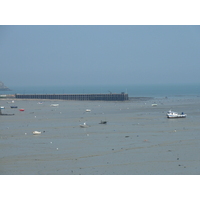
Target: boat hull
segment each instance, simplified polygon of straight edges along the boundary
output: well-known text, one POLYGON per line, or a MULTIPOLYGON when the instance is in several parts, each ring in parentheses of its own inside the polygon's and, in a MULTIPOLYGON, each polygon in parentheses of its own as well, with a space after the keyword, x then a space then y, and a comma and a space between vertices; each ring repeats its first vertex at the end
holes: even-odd
POLYGON ((102 121, 98 124, 107 124, 107 121, 102 121))
POLYGON ((33 135, 40 135, 42 133, 39 131, 33 131, 33 135))
POLYGON ((85 123, 79 125, 81 126, 79 127, 84 128, 88 128, 88 125, 85 123))
POLYGON ((49 106, 54 107, 58 107, 60 105, 58 104, 52 104, 49 106))
POLYGON ((167 118, 186 118, 186 115, 179 115, 177 116, 167 116, 167 118))
POLYGON ((18 106, 10 106, 10 108, 18 108, 18 106))

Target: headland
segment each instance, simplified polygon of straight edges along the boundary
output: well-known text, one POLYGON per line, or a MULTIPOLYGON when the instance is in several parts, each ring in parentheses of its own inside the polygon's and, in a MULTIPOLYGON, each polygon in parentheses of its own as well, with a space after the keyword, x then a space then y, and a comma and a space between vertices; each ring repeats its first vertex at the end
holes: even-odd
POLYGON ((4 85, 4 83, 0 81, 0 91, 11 91, 8 87, 4 85))

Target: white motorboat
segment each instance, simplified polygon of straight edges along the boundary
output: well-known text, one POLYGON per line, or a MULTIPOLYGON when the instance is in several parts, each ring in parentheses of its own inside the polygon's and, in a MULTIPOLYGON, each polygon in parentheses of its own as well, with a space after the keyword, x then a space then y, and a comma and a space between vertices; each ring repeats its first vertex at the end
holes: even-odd
POLYGON ((91 112, 91 109, 86 109, 86 112, 91 112))
POLYGON ((85 121, 82 125, 81 123, 80 126, 81 128, 85 128, 89 127, 86 123, 85 121))
POLYGON ((167 117, 170 118, 184 118, 188 115, 186 114, 183 113, 183 112, 180 114, 176 113, 178 112, 174 112, 170 110, 167 112, 167 117))
POLYGON ((41 131, 33 131, 33 135, 40 135, 41 133, 41 131))

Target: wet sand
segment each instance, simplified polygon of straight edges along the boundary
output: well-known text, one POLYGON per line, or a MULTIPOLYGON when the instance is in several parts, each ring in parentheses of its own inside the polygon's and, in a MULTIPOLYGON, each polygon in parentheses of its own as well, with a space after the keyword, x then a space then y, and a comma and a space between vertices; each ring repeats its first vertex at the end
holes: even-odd
POLYGON ((9 116, 0 116, 0 174, 15 175, 196 175, 200 174, 200 156, 198 152, 200 151, 200 102, 198 97, 179 98, 173 98, 137 99, 126 102, 82 101, 55 101, 45 100, 42 104, 38 104, 38 100, 15 100, 15 103, 7 103, 8 100, 0 100, 0 105, 6 107, 1 113, 12 114, 16 114, 9 116), (184 111, 188 116, 184 119, 166 119, 166 112, 170 109, 179 112, 184 111), (86 122, 89 128, 80 128, 80 124, 86 122), (32 131, 42 131, 41 135, 33 135, 32 131), (99 124, 101 120, 107 120, 108 124, 99 124), (59 107, 51 107, 50 104, 59 104, 59 107), (12 104, 19 107, 15 109, 11 109, 12 104), (21 108, 25 108, 23 112, 18 111, 21 108), (92 112, 84 112, 89 108, 92 112), (158 105, 154 107, 150 106, 155 103, 158 105))

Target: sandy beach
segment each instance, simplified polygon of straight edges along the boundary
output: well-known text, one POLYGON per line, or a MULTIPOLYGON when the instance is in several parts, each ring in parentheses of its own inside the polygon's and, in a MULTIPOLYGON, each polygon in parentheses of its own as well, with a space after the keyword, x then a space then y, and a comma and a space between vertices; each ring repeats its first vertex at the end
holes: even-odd
POLYGON ((10 103, 10 100, 0 100, 0 105, 6 107, 1 112, 5 114, 15 114, 10 116, 0 115, 0 174, 3 175, 196 175, 200 174, 200 157, 198 153, 200 150, 200 102, 198 97, 191 97, 185 98, 182 97, 170 98, 138 99, 122 102, 90 101, 56 101, 44 100, 42 104, 38 104, 39 100, 18 100, 14 99, 15 103, 10 103), (179 112, 183 112, 187 113, 187 117, 183 119, 167 119, 166 114, 169 109, 179 112), (86 129, 80 127, 85 121, 88 126, 86 129), (33 131, 38 131, 42 133, 38 135, 33 135, 33 131), (99 124, 102 120, 106 120, 108 124, 99 124), (60 104, 55 108, 50 104, 60 104), (14 105, 18 106, 18 108, 9 108, 14 105), (21 107, 25 111, 18 111, 21 107), (157 106, 152 106, 152 104, 157 104, 157 106), (90 108, 90 112, 85 111, 90 108))

